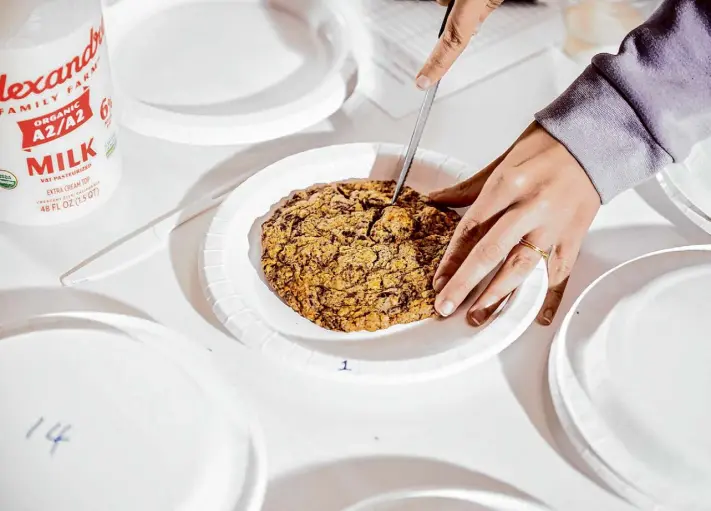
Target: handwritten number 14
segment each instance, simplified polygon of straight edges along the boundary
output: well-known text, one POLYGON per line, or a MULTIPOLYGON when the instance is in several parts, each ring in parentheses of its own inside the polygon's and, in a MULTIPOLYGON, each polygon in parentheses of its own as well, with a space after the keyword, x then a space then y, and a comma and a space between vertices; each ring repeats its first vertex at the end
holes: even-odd
MULTIPOLYGON (((48 441, 52 443, 50 453, 53 456, 61 443, 71 442, 67 434, 72 428, 71 424, 64 425, 61 423, 55 423, 52 427, 47 430, 44 437, 48 441)), ((26 439, 29 440, 45 421, 43 417, 40 417, 31 427, 26 434, 26 439)))

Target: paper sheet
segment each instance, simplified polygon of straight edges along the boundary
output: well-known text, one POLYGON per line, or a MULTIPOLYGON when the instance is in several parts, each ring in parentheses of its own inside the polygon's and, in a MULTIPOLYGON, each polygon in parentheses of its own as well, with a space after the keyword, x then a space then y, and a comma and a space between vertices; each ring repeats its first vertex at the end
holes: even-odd
MULTIPOLYGON (((419 109, 423 94, 415 88, 414 78, 434 47, 445 10, 435 3, 415 0, 361 0, 361 12, 371 43, 366 94, 392 117, 399 118, 419 109)), ((480 31, 442 82, 438 94, 439 99, 460 90, 531 56, 562 40, 563 34, 561 13, 557 6, 545 4, 505 4, 486 19, 480 31)))

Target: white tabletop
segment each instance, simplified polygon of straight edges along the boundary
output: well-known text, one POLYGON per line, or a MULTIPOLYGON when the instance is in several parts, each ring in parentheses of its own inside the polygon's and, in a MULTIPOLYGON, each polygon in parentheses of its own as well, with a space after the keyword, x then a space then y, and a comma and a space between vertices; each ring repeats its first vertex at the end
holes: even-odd
MULTIPOLYGON (((556 444, 545 375, 549 344, 556 328, 533 327, 499 357, 457 376, 425 384, 383 388, 328 382, 284 369, 246 349, 222 330, 206 303, 197 280, 197 250, 213 212, 206 213, 176 230, 167 249, 119 274, 69 290, 60 288, 58 276, 94 253, 178 205, 241 175, 245 176, 286 155, 317 146, 358 141, 407 142, 415 118, 393 121, 366 100, 357 100, 329 122, 307 133, 252 147, 205 148, 180 146, 138 136, 125 130, 119 135, 125 170, 121 189, 100 212, 70 225, 38 229, 0 226, 0 323, 19 315, 67 310, 99 310, 145 316, 176 329, 212 350, 219 367, 233 383, 249 391, 265 429, 270 465, 270 484, 265 510, 335 511, 376 493, 413 486, 460 486, 526 494, 559 511, 623 511, 632 509, 570 465, 556 444)), ((556 96, 556 58, 546 53, 436 104, 421 145, 456 157, 478 167, 502 152, 527 124, 534 112, 556 96)), ((709 238, 673 208, 654 181, 619 197, 601 211, 586 241, 561 311, 561 317, 579 292, 604 271, 634 256, 666 247, 709 242, 709 238)))

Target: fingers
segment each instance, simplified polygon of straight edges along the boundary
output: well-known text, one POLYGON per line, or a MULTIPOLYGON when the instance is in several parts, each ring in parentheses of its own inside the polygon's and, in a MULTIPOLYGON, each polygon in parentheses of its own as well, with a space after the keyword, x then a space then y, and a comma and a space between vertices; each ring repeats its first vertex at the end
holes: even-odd
POLYGON ((599 196, 581 167, 562 145, 533 122, 522 134, 511 150, 490 165, 489 169, 459 185, 431 194, 433 202, 456 206, 473 203, 457 227, 435 276, 434 286, 437 292, 434 309, 445 318, 453 313, 486 276, 497 270, 484 291, 469 311, 468 318, 471 323, 480 325, 488 320, 501 301, 519 286, 543 256, 540 252, 555 243, 555 248, 548 258, 549 289, 537 320, 544 325, 550 324, 561 304, 563 294, 583 239, 599 208, 599 196), (523 236, 534 246, 519 244, 523 236))
POLYGON ((445 317, 450 315, 457 309, 470 293, 507 255, 524 235, 532 230, 538 220, 537 216, 533 213, 524 209, 518 210, 514 208, 507 211, 493 226, 472 249, 456 271, 439 293, 435 301, 435 308, 439 314, 445 317))
POLYGON ((474 247, 479 242, 482 237, 494 224, 498 220, 500 215, 496 215, 480 224, 473 220, 463 219, 458 226, 436 271, 433 282, 433 287, 437 293, 441 292, 474 247))
POLYGON ((536 320, 540 325, 549 326, 552 322, 560 306, 569 279, 565 278, 564 280, 556 285, 549 288, 543 304, 536 320))
POLYGON ((551 324, 559 308, 574 264, 577 258, 584 236, 584 232, 559 243, 551 253, 548 265, 549 271, 549 289, 543 304, 537 318, 537 322, 542 325, 547 326, 551 324))
POLYGON ((469 41, 476 31, 486 11, 486 0, 460 0, 455 3, 442 35, 416 79, 417 87, 423 90, 430 88, 446 73, 465 48, 469 41))
MULTIPOLYGON (((496 308, 491 310, 491 306, 499 302, 520 286, 540 261, 542 255, 535 250, 519 243, 511 250, 504 263, 483 292, 477 299, 470 309, 468 314, 470 322, 476 326, 480 326, 487 321, 496 308)), ((549 232, 538 229, 525 237, 526 241, 546 251, 551 247, 551 237, 549 232)))
POLYGON ((493 314, 501 305, 505 301, 508 296, 507 295, 488 307, 482 309, 478 309, 475 314, 470 310, 467 316, 468 320, 472 326, 478 327, 483 325, 493 314))
POLYGON ((504 0, 488 0, 485 5, 485 15, 488 16, 492 12, 502 5, 504 0))
POLYGON ((431 192, 428 195, 431 200, 437 204, 443 206, 456 208, 471 205, 477 198, 481 192, 490 174, 482 171, 467 179, 448 188, 431 192))
MULTIPOLYGON (((518 177, 518 173, 510 173, 500 172, 500 177, 488 179, 483 184, 480 192, 477 188, 479 183, 472 181, 467 189, 454 187, 454 192, 448 192, 451 198, 455 197, 458 189, 463 197, 469 192, 465 190, 472 190, 479 195, 457 226, 446 252, 435 274, 433 285, 437 292, 441 291, 463 262, 478 240, 497 220, 499 215, 512 205, 525 192, 523 181, 518 177)), ((535 210, 528 213, 529 222, 539 217, 540 211, 535 210)))
POLYGON ((461 219, 455 230, 452 238, 434 276, 434 290, 440 292, 461 265, 480 239, 497 221, 500 215, 511 203, 511 196, 495 189, 492 193, 488 193, 478 198, 461 219))

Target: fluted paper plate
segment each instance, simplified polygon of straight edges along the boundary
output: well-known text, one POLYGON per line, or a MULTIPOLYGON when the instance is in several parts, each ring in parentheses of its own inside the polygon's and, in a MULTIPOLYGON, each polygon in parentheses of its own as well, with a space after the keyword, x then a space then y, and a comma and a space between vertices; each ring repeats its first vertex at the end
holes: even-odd
POLYGON ((204 145, 242 144, 262 142, 298 132, 327 118, 342 106, 347 96, 347 84, 358 68, 352 51, 349 24, 335 3, 324 0, 121 0, 104 8, 114 76, 114 89, 121 122, 138 133, 181 143, 204 145))
MULTIPOLYGON (((547 272, 542 262, 488 324, 478 329, 471 327, 465 319, 466 306, 445 321, 432 319, 375 332, 341 333, 321 328, 300 316, 281 301, 266 283, 261 268, 261 225, 276 205, 293 192, 316 184, 363 178, 392 179, 398 175, 404 152, 403 146, 383 144, 352 144, 316 149, 289 157, 267 168, 245 182, 230 195, 216 213, 205 239, 200 262, 200 272, 203 288, 217 318, 241 342, 287 364, 322 376, 370 382, 404 382, 442 376, 471 366, 497 354, 520 336, 535 318, 547 291, 547 272)), ((452 184, 468 173, 465 165, 449 157, 429 151, 419 151, 407 183, 422 193, 452 184)))
POLYGON ((697 246, 665 250, 637 258, 612 270, 593 283, 580 297, 564 320, 552 348, 550 361, 553 398, 565 429, 576 433, 580 450, 590 453, 588 461, 602 479, 633 503, 645 510, 703 511, 711 508, 711 410, 708 395, 711 384, 711 345, 708 341, 711 322, 708 305, 711 301, 711 246, 697 246))

